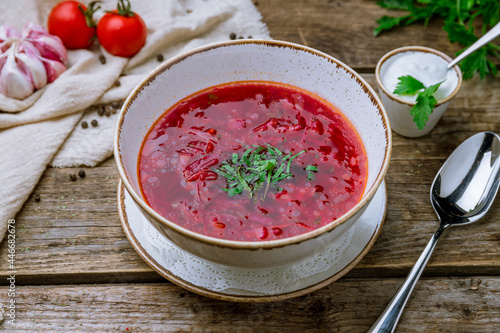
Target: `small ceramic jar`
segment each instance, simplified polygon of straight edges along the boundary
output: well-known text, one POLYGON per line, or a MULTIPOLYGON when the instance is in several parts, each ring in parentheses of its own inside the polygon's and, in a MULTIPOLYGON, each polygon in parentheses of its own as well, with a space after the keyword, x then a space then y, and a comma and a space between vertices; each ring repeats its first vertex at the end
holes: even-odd
MULTIPOLYGON (((396 49, 384 55, 379 61, 376 67, 376 78, 378 85, 380 96, 389 118, 392 130, 401 135, 408 137, 419 137, 428 134, 436 125, 452 100, 460 90, 462 83, 462 74, 460 68, 455 66, 446 72, 447 63, 453 60, 445 54, 430 48, 415 46, 408 46, 396 49), (394 87, 389 87, 390 83, 394 83, 394 76, 396 72, 401 74, 399 76, 410 75, 413 73, 422 74, 417 71, 422 69, 434 72, 441 69, 445 80, 440 87, 447 85, 444 93, 439 91, 434 95, 437 99, 437 103, 434 109, 422 130, 420 130, 414 122, 410 111, 416 103, 414 97, 400 96, 393 93, 394 87), (401 66, 401 57, 410 54, 414 54, 423 62, 411 70, 401 66), (397 72, 394 71, 394 66, 398 66, 397 72), (423 53, 419 57, 418 53, 423 53), (398 58, 400 63, 397 64, 398 58), (440 66, 444 68, 437 68, 440 66)), ((434 84, 443 80, 437 80, 434 84)))

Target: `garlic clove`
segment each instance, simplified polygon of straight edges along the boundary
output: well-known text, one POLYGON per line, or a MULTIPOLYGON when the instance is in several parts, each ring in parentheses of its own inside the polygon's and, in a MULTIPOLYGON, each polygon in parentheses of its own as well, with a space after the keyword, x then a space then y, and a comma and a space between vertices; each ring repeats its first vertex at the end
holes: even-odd
POLYGON ((56 60, 66 64, 67 60, 67 53, 66 49, 62 43, 58 36, 45 35, 47 36, 40 36, 35 39, 28 39, 40 52, 42 57, 53 60, 56 60))
POLYGON ((28 22, 24 27, 22 33, 22 37, 26 39, 35 38, 40 37, 38 36, 48 35, 48 33, 46 29, 42 26, 38 24, 32 22, 28 22))
POLYGON ((2 42, 12 38, 20 39, 22 36, 20 32, 15 28, 11 26, 7 25, 2 25, 4 26, 0 26, 0 42, 2 42))
POLYGON ((11 40, 7 40, 0 43, 0 53, 3 53, 7 51, 10 47, 12 43, 11 44, 11 40))
POLYGON ((25 25, 23 31, 23 35, 24 39, 29 41, 35 45, 40 52, 43 57, 48 59, 61 61, 63 63, 67 63, 67 51, 59 37, 50 34, 40 25, 30 22, 25 25))
POLYGON ((47 75, 47 83, 51 83, 65 71, 66 71, 66 66, 62 63, 60 61, 47 59, 45 58, 41 58, 42 61, 45 67, 45 68, 47 75))
POLYGON ((21 33, 16 29, 8 25, 2 25, 4 26, 0 26, 0 52, 2 53, 9 49, 12 44, 12 42, 21 38, 21 33))
POLYGON ((17 47, 14 46, 13 52, 9 52, 5 63, 0 73, 0 93, 12 98, 19 99, 24 99, 33 93, 35 89, 30 76, 27 72, 26 67, 22 66, 20 68, 16 62, 15 54, 17 47))
POLYGON ((0 56, 0 73, 7 59, 8 54, 6 51, 5 53, 1 53, 0 56))
POLYGON ((24 49, 24 53, 20 52, 16 52, 17 63, 19 67, 23 67, 25 71, 29 74, 33 85, 34 85, 35 89, 39 89, 47 84, 47 73, 44 65, 40 57, 40 53, 31 43, 27 42, 22 42, 24 49))

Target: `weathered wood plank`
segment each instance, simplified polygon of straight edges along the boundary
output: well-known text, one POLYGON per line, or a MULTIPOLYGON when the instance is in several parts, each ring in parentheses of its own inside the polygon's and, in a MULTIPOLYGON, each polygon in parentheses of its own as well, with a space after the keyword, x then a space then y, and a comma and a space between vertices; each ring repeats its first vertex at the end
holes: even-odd
MULTIPOLYGON (((16 324, 12 325, 5 318, 0 328, 10 332, 179 332, 349 332, 365 332, 376 319, 401 283, 401 279, 343 279, 307 296, 281 302, 253 304, 245 303, 232 303, 214 300, 193 294, 171 284, 133 284, 46 286, 29 286, 17 288, 16 324)), ((500 331, 500 279, 486 277, 421 279, 407 305, 396 332, 485 333, 500 331)), ((7 304, 4 297, 2 303, 7 304)))

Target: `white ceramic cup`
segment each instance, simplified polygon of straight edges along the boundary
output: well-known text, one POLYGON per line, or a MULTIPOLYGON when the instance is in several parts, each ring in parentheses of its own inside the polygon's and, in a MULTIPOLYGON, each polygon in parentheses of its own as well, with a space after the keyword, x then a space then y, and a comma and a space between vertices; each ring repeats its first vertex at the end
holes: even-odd
POLYGON ((410 102, 392 93, 383 83, 382 77, 390 65, 393 58, 406 52, 418 52, 431 53, 442 58, 448 63, 453 60, 445 54, 439 51, 430 48, 417 46, 408 46, 393 50, 383 56, 377 64, 375 73, 379 92, 382 102, 388 114, 392 130, 397 133, 406 137, 419 137, 428 134, 436 125, 448 107, 452 99, 456 96, 460 89, 462 84, 462 74, 460 69, 456 64, 453 68, 457 81, 455 88, 448 96, 437 101, 437 103, 427 122, 422 130, 417 127, 410 112, 416 102, 410 102))
POLYGON ((361 76, 335 58, 305 46, 285 42, 261 40, 239 40, 210 45, 185 53, 162 64, 144 79, 132 92, 123 105, 118 121, 114 141, 114 153, 120 177, 127 190, 142 213, 156 228, 177 246, 203 259, 232 266, 259 268, 269 267, 291 263, 311 256, 330 244, 354 225, 372 199, 382 182, 388 168, 392 142, 389 120, 377 95, 361 76), (296 86, 316 94, 338 107, 356 128, 365 146, 368 160, 368 178, 364 194, 358 204, 338 219, 322 227, 304 234, 283 239, 259 242, 234 241, 214 238, 188 230, 166 219, 147 205, 141 194, 137 170, 138 157, 142 141, 153 123, 167 110, 182 98, 209 87, 229 82, 246 80, 257 80, 279 82, 296 86))

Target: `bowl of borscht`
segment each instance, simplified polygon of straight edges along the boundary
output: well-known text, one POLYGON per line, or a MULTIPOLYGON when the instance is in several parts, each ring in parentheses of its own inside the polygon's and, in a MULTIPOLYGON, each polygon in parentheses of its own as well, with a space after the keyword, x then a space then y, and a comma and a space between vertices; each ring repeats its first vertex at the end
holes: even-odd
POLYGON ((185 53, 162 63, 136 87, 124 103, 117 125, 114 142, 114 153, 122 183, 146 219, 167 238, 180 248, 202 259, 236 267, 263 268, 287 264, 312 256, 333 242, 355 224, 383 182, 389 163, 392 139, 388 118, 381 102, 374 91, 361 76, 337 59, 311 48, 286 42, 266 40, 239 40, 208 45, 185 53))

